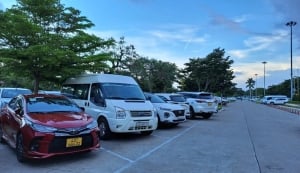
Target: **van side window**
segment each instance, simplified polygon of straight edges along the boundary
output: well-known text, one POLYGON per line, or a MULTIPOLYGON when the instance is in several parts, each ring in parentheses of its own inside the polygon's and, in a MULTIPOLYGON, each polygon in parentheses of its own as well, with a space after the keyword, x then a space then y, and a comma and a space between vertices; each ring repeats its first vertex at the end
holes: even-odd
POLYGON ((90 95, 90 101, 96 104, 103 104, 102 94, 98 83, 93 83, 95 84, 92 84, 90 95))
POLYGON ((75 99, 87 100, 88 98, 88 96, 89 84, 73 84, 69 85, 64 85, 62 89, 62 94, 70 98, 75 99))

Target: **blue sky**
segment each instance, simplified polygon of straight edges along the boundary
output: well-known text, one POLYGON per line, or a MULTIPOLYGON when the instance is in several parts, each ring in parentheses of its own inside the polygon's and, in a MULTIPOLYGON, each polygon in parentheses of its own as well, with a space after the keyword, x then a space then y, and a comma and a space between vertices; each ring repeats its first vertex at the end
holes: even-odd
MULTIPOLYGON (((234 62, 232 68, 236 77, 233 82, 237 83, 237 87, 245 89, 245 83, 247 79, 251 77, 256 80, 255 74, 257 74, 257 87, 263 87, 263 61, 268 62, 265 66, 266 70, 265 86, 276 85, 290 78, 290 28, 284 25, 288 22, 292 20, 298 23, 293 29, 293 69, 294 76, 300 76, 300 15, 297 11, 300 6, 300 1, 296 0, 227 0, 225 1, 215 0, 100 0, 60 0, 66 7, 71 6, 81 11, 83 16, 86 16, 96 25, 88 31, 97 35, 102 38, 107 38, 112 37, 118 40, 120 37, 124 36, 127 43, 135 46, 137 53, 145 57, 154 58, 169 62, 176 63, 178 67, 182 68, 184 63, 189 62, 189 58, 204 57, 210 53, 216 48, 220 48, 225 49, 226 55, 230 57, 234 62)), ((12 0, 0 0, 0 9, 10 8, 16 2, 12 0)))

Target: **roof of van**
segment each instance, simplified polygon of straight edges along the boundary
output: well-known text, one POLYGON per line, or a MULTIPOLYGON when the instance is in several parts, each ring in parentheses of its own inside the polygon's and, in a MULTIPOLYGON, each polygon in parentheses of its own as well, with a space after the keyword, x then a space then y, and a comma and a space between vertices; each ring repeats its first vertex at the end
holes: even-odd
POLYGON ((80 75, 76 77, 67 79, 64 84, 77 84, 96 83, 100 83, 98 82, 105 83, 121 83, 132 84, 136 84, 137 86, 137 83, 132 77, 128 76, 112 74, 101 74, 95 73, 97 74, 86 74, 80 75))
POLYGON ((285 95, 265 95, 267 96, 263 96, 266 97, 288 97, 285 95))

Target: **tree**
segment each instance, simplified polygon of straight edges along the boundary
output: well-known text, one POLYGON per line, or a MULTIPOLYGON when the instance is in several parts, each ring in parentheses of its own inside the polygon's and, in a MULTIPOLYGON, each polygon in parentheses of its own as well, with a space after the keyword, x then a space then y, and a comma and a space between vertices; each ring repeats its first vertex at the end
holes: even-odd
MULTIPOLYGON (((273 95, 285 95, 290 97, 290 89, 289 91, 290 85, 290 80, 286 80, 281 83, 277 85, 273 85, 268 87, 267 92, 268 94, 273 95)), ((300 95, 296 93, 295 95, 300 95)))
POLYGON ((255 80, 254 82, 253 78, 249 78, 246 82, 246 88, 249 88, 250 96, 251 99, 252 97, 252 89, 253 89, 255 85, 255 80))
POLYGON ((135 48, 132 44, 128 45, 126 44, 125 37, 120 37, 120 39, 117 43, 116 41, 114 45, 112 48, 111 53, 111 57, 109 60, 109 61, 111 65, 110 72, 108 73, 124 73, 124 71, 128 70, 127 67, 128 66, 127 63, 133 59, 135 59, 139 57, 140 56, 136 53, 135 48))
POLYGON ((59 0, 17 0, 17 4, 5 11, 0 11, 0 62, 16 76, 27 76, 34 81, 33 91, 37 93, 40 81, 51 81, 60 83, 65 79, 71 76, 81 73, 86 70, 95 71, 101 71, 109 68, 105 62, 109 59, 110 55, 100 51, 114 44, 112 39, 104 40, 83 31, 95 25, 85 17, 80 15, 80 11, 70 7, 64 7, 59 0))
POLYGON ((173 87, 173 83, 176 82, 177 71, 178 71, 177 67, 174 63, 166 62, 159 60, 153 59, 149 59, 145 57, 141 57, 135 58, 131 57, 127 57, 124 63, 123 61, 123 64, 125 64, 124 69, 128 69, 124 72, 128 71, 130 75, 134 77, 138 82, 142 88, 143 90, 151 92, 169 92, 175 90, 171 87, 173 87))
POLYGON ((153 81, 152 81, 154 85, 152 89, 153 89, 154 92, 171 92, 175 89, 173 89, 173 84, 176 80, 177 73, 178 69, 176 65, 176 64, 168 62, 164 62, 160 60, 151 59, 150 61, 152 62, 153 66, 154 70, 153 68, 152 74, 148 74, 151 75, 153 77, 153 81))
POLYGON ((225 53, 224 49, 217 48, 213 50, 213 52, 209 54, 204 58, 191 58, 189 63, 185 63, 185 68, 181 72, 181 76, 185 76, 180 82, 183 90, 196 91, 202 91, 219 92, 221 91, 222 93, 228 90, 232 90, 235 85, 232 81, 233 77, 234 79, 233 70, 230 68, 234 61, 229 59, 230 56, 224 57, 225 53))

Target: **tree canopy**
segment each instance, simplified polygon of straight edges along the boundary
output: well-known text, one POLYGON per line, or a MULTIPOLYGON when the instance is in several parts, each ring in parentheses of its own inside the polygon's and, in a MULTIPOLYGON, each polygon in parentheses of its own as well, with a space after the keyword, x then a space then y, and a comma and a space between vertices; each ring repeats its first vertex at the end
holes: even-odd
POLYGON ((7 69, 16 76, 27 77, 34 82, 34 92, 38 92, 40 80, 51 81, 62 81, 66 78, 82 72, 85 70, 98 71, 107 68, 106 62, 110 56, 106 53, 100 51, 114 44, 113 39, 104 40, 94 35, 86 33, 85 30, 95 25, 85 17, 80 15, 80 11, 71 7, 64 7, 59 0, 17 0, 17 5, 12 6, 12 8, 5 11, 0 11, 0 59, 1 65, 7 69))
POLYGON ((185 63, 185 67, 181 74, 183 77, 181 83, 183 90, 194 91, 201 91, 220 92, 224 92, 234 87, 236 85, 232 81, 233 77, 234 79, 233 70, 230 68, 234 61, 229 59, 229 56, 225 57, 225 50, 218 48, 213 50, 213 52, 209 54, 204 58, 191 58, 189 63, 185 63))
POLYGON ((250 94, 250 98, 252 98, 252 89, 253 89, 255 85, 255 80, 254 82, 253 78, 249 78, 246 82, 246 87, 249 88, 250 94))

